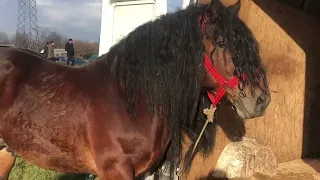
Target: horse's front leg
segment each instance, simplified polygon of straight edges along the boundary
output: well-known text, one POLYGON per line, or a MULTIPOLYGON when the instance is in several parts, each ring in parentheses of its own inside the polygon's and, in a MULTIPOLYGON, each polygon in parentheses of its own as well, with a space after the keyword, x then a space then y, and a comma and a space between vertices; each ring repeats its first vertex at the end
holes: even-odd
POLYGON ((0 180, 7 180, 9 176, 9 174, 14 164, 15 160, 15 159, 12 155, 12 153, 8 152, 6 152, 8 151, 4 148, 0 150, 0 180))

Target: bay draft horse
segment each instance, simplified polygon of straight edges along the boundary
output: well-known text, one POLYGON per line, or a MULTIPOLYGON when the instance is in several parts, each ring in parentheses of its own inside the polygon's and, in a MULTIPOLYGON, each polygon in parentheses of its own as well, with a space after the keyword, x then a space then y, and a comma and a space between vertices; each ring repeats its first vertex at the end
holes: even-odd
POLYGON ((207 92, 205 96, 210 97, 212 104, 217 105, 224 96, 244 120, 263 115, 270 101, 266 73, 260 58, 258 45, 250 30, 238 17, 239 3, 225 8, 220 1, 216 0, 209 5, 203 6, 192 5, 184 10, 162 16, 152 22, 148 22, 138 27, 96 61, 80 68, 71 67, 48 61, 27 51, 11 48, 0 53, 0 137, 3 141, 2 146, 29 162, 42 168, 68 173, 89 173, 96 174, 100 180, 113 179, 133 179, 139 177, 160 163, 164 157, 169 160, 171 175, 181 159, 181 143, 183 129, 191 133, 195 127, 195 120, 203 90, 207 92))

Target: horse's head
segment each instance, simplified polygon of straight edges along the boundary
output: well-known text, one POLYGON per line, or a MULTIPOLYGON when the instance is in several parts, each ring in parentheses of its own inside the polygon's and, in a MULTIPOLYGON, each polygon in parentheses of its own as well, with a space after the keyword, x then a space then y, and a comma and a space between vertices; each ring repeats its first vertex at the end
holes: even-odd
POLYGON ((259 47, 257 42, 250 30, 238 16, 238 12, 240 8, 240 1, 233 5, 228 7, 223 6, 219 0, 213 0, 208 10, 200 17, 200 22, 204 36, 205 54, 205 62, 206 72, 204 78, 204 85, 208 90, 208 94, 211 100, 214 105, 218 104, 222 97, 226 97, 230 101, 240 117, 247 119, 262 116, 271 100, 265 71, 259 53, 259 47))

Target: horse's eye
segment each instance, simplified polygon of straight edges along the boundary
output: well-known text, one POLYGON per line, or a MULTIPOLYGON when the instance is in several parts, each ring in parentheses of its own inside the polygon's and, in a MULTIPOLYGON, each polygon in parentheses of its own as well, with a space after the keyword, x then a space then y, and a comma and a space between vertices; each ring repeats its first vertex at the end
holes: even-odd
POLYGON ((217 42, 218 47, 220 48, 224 48, 225 46, 224 42, 217 42))

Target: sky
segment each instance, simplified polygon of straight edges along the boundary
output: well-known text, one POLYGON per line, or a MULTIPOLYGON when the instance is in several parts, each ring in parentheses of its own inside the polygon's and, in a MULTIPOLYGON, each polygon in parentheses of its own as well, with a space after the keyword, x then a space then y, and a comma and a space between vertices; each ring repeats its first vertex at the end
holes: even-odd
MULTIPOLYGON (((78 39, 92 41, 99 41, 100 32, 101 10, 102 0, 37 0, 37 10, 38 22, 39 28, 49 28, 60 33, 68 38, 78 39)), ((14 35, 16 31, 18 10, 18 0, 0 0, 0 32, 6 32, 9 36, 14 35)), ((171 12, 182 6, 182 0, 168 0, 168 11, 171 12)))

